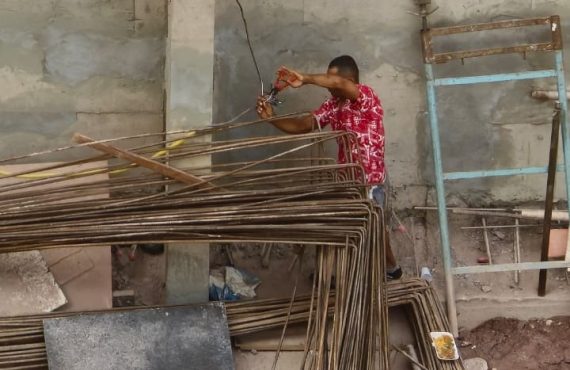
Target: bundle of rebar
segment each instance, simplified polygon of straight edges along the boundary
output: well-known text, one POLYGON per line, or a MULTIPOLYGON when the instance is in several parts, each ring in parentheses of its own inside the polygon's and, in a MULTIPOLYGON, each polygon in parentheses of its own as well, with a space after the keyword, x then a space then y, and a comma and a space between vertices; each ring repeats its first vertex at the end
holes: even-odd
MULTIPOLYGON (((301 135, 252 138, 226 141, 212 141, 208 138, 213 134, 259 123, 250 122, 175 133, 163 133, 108 140, 93 140, 83 135, 74 136, 80 145, 0 161, 0 169, 4 175, 0 180, 0 253, 73 246, 86 247, 115 244, 156 243, 178 243, 192 249, 193 243, 276 243, 317 247, 316 270, 309 309, 304 369, 347 369, 388 368, 387 309, 384 281, 383 223, 379 210, 368 201, 362 165, 352 155, 356 145, 354 137, 344 132, 319 132, 301 135), (340 165, 317 150, 328 142, 335 142, 344 150, 349 163, 340 165), (203 158, 241 157, 243 151, 254 151, 263 158, 250 161, 217 161, 213 166, 203 158), (48 163, 55 153, 60 159, 65 153, 71 160, 48 163), (13 167, 23 161, 46 163, 42 165, 13 167), (131 142, 142 137, 148 142, 135 147, 131 142), (377 345, 383 349, 379 357, 374 356, 377 345), (334 315, 329 317, 331 303, 334 298, 334 315), (335 293, 330 287, 335 276, 335 293)), ((14 353, 8 345, 4 361, 41 361, 40 344, 25 342, 40 333, 32 330, 23 342, 26 351, 14 353)), ((295 298, 288 307, 288 318, 294 323, 295 298)), ((14 332, 6 332, 6 339, 12 342, 14 332)))
MULTIPOLYGON (((449 325, 433 288, 421 279, 411 279, 398 282, 390 282, 387 286, 387 299, 390 307, 406 307, 416 339, 415 345, 419 353, 418 363, 429 369, 455 370, 464 368, 460 361, 443 361, 438 359, 432 346, 429 334, 432 331, 449 331, 449 325)), ((235 336, 250 334, 281 327, 286 323, 305 323, 309 321, 311 311, 315 309, 315 301, 309 294, 296 298, 292 306, 289 298, 264 299, 230 302, 225 303, 230 335, 235 336)), ((7 363, 11 366, 47 367, 42 321, 45 319, 75 315, 79 313, 51 313, 47 314, 0 319, 0 368, 6 368, 7 363)), ((97 311, 100 312, 119 312, 157 308, 167 306, 156 306, 154 307, 140 307, 118 308, 111 311, 97 311)), ((328 317, 334 316, 336 297, 333 291, 328 304, 328 317)))

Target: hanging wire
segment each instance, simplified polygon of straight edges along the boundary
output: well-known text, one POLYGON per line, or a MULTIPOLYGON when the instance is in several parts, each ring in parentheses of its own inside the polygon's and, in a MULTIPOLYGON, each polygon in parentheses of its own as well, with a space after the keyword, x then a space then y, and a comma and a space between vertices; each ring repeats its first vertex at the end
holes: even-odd
POLYGON ((258 65, 252 45, 248 29, 247 21, 245 17, 243 8, 239 0, 235 0, 240 10, 241 16, 244 26, 248 45, 254 65, 256 70, 260 85, 261 85, 261 95, 265 94, 264 93, 264 85, 260 70, 258 65))

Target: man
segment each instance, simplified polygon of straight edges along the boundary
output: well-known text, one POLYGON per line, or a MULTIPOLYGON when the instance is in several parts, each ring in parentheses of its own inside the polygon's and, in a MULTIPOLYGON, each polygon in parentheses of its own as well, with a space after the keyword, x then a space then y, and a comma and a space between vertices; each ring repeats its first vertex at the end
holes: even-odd
MULTIPOLYGON (((285 76, 286 83, 295 89, 309 84, 318 86, 328 89, 331 95, 318 109, 311 114, 293 118, 286 118, 270 121, 275 126, 286 133, 293 134, 307 133, 316 128, 323 128, 329 125, 335 130, 342 130, 356 134, 360 150, 350 148, 355 156, 362 162, 367 177, 367 181, 371 187, 370 196, 378 206, 384 209, 389 200, 386 192, 387 181, 384 158, 384 143, 383 110, 379 99, 371 88, 359 82, 359 69, 354 59, 347 55, 334 58, 330 63, 326 74, 304 74, 285 67, 279 70, 278 75, 285 76)), ((399 279, 403 272, 397 264, 389 242, 388 233, 386 232, 387 247, 386 254, 388 279, 399 279)), ((263 97, 259 97, 257 103, 257 111, 260 118, 265 119, 273 117, 273 110, 263 97)), ((339 147, 338 161, 342 164, 346 162, 344 147, 339 147)))

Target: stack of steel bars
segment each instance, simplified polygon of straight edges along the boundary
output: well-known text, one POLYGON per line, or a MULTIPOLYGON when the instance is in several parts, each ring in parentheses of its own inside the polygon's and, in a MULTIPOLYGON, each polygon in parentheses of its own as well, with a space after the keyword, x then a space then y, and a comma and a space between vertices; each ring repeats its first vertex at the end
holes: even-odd
POLYGON ((387 287, 388 292, 388 303, 390 307, 403 307, 407 309, 409 320, 413 327, 413 331, 416 337, 416 345, 419 350, 419 359, 424 366, 428 369, 441 370, 447 370, 464 369, 461 358, 457 361, 443 361, 438 359, 432 343, 430 332, 449 332, 451 329, 446 315, 434 289, 429 286, 426 282, 420 279, 412 279, 395 282, 390 282, 387 287))
MULTIPOLYGON (((387 298, 390 307, 405 307, 416 338, 415 346, 419 353, 419 362, 428 369, 455 370, 464 369, 460 361, 442 361, 438 359, 431 344, 429 333, 433 331, 449 331, 449 326, 441 305, 433 289, 424 280, 412 279, 399 282, 392 282, 387 285, 387 298)), ((291 306, 290 298, 270 299, 229 302, 225 304, 228 320, 230 335, 237 336, 281 327, 287 323, 291 324, 308 322, 315 304, 310 295, 304 295, 296 298, 291 306)), ((7 368, 3 365, 9 364, 13 367, 19 365, 31 369, 35 365, 46 368, 47 363, 43 333, 42 319, 75 315, 77 313, 50 313, 48 314, 0 319, 0 368, 7 368)), ((335 314, 336 300, 333 292, 328 303, 328 314, 331 318, 335 314)), ((128 310, 151 309, 152 307, 115 308, 116 312, 128 310)))
MULTIPOLYGON (((211 142, 208 138, 214 133, 260 123, 252 122, 184 132, 141 135, 137 137, 98 141, 79 135, 75 136, 81 145, 0 161, 0 170, 5 174, 0 183, 0 253, 72 246, 84 247, 152 242, 182 244, 192 248, 192 243, 275 243, 317 247, 316 269, 307 328, 307 343, 303 369, 349 369, 388 368, 387 309, 384 281, 384 262, 382 217, 368 199, 362 167, 351 155, 357 150, 354 137, 344 132, 319 132, 301 135, 253 138, 211 142), (340 145, 350 162, 339 165, 327 157, 317 161, 308 152, 330 142, 340 145), (263 158, 252 161, 216 161, 215 165, 199 165, 209 156, 242 158, 241 152, 254 151, 263 158), (8 166, 23 162, 46 163, 32 168, 8 166), (72 161, 54 162, 49 159, 54 152, 61 158, 68 154, 72 161), (134 146, 131 140, 157 138, 155 142, 134 146), (329 319, 329 307, 334 298, 334 315, 329 319), (375 357, 375 348, 382 347, 381 356, 375 357), (334 275, 336 292, 331 289, 334 275), (90 150, 97 155, 83 155, 90 150)), ((24 352, 14 351, 9 345, 0 361, 0 366, 14 367, 31 359, 39 364, 44 355, 36 345, 25 341, 41 334, 36 331, 25 334, 24 352)), ((8 331, 4 344, 15 340, 8 331)))

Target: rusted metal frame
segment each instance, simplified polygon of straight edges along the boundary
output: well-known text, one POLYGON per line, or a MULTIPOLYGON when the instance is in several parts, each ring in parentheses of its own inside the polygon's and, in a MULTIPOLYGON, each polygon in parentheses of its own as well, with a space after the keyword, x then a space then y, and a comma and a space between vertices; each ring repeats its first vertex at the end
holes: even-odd
MULTIPOLYGON (((314 344, 318 343, 318 360, 323 366, 327 363, 326 326, 322 324, 330 313, 328 304, 335 295, 330 289, 330 275, 342 264, 339 271, 348 271, 349 278, 338 282, 343 290, 352 294, 343 307, 354 308, 345 310, 337 316, 338 337, 358 338, 351 347, 335 345, 334 356, 348 368, 367 367, 374 349, 371 338, 375 338, 379 328, 370 326, 374 313, 370 308, 374 303, 373 282, 367 281, 372 277, 370 265, 374 260, 371 242, 376 229, 370 225, 370 204, 363 195, 363 184, 357 180, 362 171, 360 165, 351 165, 346 172, 339 167, 308 173, 327 174, 325 181, 274 191, 266 191, 264 187, 274 182, 254 174, 255 181, 242 185, 252 190, 223 193, 217 200, 213 195, 183 193, 132 206, 120 207, 120 202, 112 204, 112 209, 102 209, 84 216, 80 222, 86 226, 71 236, 61 225, 48 233, 63 233, 66 237, 42 241, 41 235, 31 232, 32 240, 22 240, 21 235, 14 235, 18 241, 16 247, 24 249, 37 246, 54 247, 76 243, 78 237, 83 231, 81 247, 108 243, 110 239, 118 237, 120 243, 155 240, 162 242, 178 241, 190 245, 204 241, 240 243, 245 242, 259 243, 265 241, 277 243, 321 245, 322 256, 327 256, 325 264, 320 266, 323 273, 318 295, 321 309, 313 322, 319 323, 310 335, 314 344), (287 199, 264 206, 250 204, 268 199, 275 200, 276 196, 287 197, 299 191, 311 192, 317 184, 322 190, 316 194, 306 195, 297 202, 291 202, 287 199), (224 204, 234 208, 243 215, 258 209, 258 215, 241 221, 238 212, 228 216, 224 204), (110 231, 123 229, 123 234, 105 235, 100 233, 99 227, 108 224, 110 231), (191 217, 187 218, 188 212, 176 205, 192 206, 191 217), (199 212, 209 208, 209 214, 203 214, 200 221, 199 212), (185 230, 176 225, 196 225, 185 230), (116 217, 114 223, 102 217, 116 217), (260 186, 262 191, 256 192, 254 186, 260 186), (215 200, 219 203, 217 207, 211 206, 215 200), (170 205, 171 215, 165 209, 170 205), (339 261, 340 254, 347 257, 339 261), (334 175, 343 171, 342 177, 334 175), (270 220, 280 221, 284 224, 275 223, 270 220), (262 232, 258 225, 264 225, 262 232), (299 203, 299 207, 289 203, 299 203), (360 318, 355 321, 354 314, 360 318)), ((79 207, 76 213, 58 218, 70 227, 78 220, 73 217, 87 209, 79 207)), ((248 172, 241 167, 235 174, 224 174, 224 179, 236 179, 238 174, 248 172)), ((95 201, 96 207, 109 204, 95 201)), ((298 173, 299 168, 290 170, 290 174, 298 173)), ((247 175, 239 180, 248 181, 247 175)), ((311 177, 303 175, 305 182, 311 177)), ((261 162, 247 164, 254 166, 261 162)), ((74 203, 70 209, 79 205, 74 203)), ((351 159, 349 152, 346 159, 351 159)))
POLYGON ((165 217, 153 219, 135 215, 123 221, 119 218, 120 223, 114 221, 91 223, 89 221, 78 223, 69 222, 65 224, 55 222, 51 224, 19 225, 12 227, 1 227, 2 232, 10 233, 9 237, 1 238, 5 240, 16 241, 19 235, 32 237, 36 235, 56 235, 61 232, 70 235, 91 230, 97 231, 102 227, 108 228, 103 232, 111 234, 115 228, 126 231, 135 230, 140 227, 151 228, 158 231, 162 228, 174 231, 187 229, 190 225, 194 231, 205 230, 216 230, 220 229, 227 230, 255 228, 262 230, 266 228, 273 228, 277 230, 295 226, 300 228, 311 227, 341 231, 346 230, 352 230, 353 225, 360 225, 362 221, 347 212, 345 217, 328 217, 322 214, 318 215, 304 214, 300 216, 294 214, 290 215, 270 217, 266 216, 258 216, 256 220, 251 216, 244 215, 236 217, 224 217, 223 222, 218 226, 210 226, 220 217, 209 217, 213 220, 186 220, 181 216, 169 218, 165 217), (270 224, 271 219, 288 224, 270 224), (248 218, 247 223, 238 224, 244 217, 248 218), (302 222, 304 218, 307 222, 302 222), (138 218, 142 218, 139 222, 138 218))
POLYGON ((562 41, 561 23, 559 16, 551 16, 551 17, 504 21, 489 23, 470 25, 434 28, 421 31, 422 47, 422 52, 425 63, 431 64, 433 63, 440 64, 449 62, 455 60, 462 60, 470 58, 480 57, 505 54, 522 54, 534 52, 543 52, 561 50, 563 46, 562 41), (509 29, 523 27, 536 26, 539 25, 550 25, 551 29, 551 42, 539 43, 507 47, 472 50, 443 53, 434 53, 433 48, 433 38, 439 36, 444 36, 456 34, 502 29, 509 29))
MULTIPOLYGON (((287 315, 289 299, 272 299, 268 300, 257 300, 245 302, 226 302, 226 309, 230 331, 230 335, 234 336, 246 333, 257 332, 267 329, 281 326, 287 315)), ((415 281, 397 285, 391 284, 387 295, 392 306, 400 306, 417 300, 421 300, 423 295, 430 301, 432 290, 415 281)), ((7 328, 16 327, 27 328, 43 333, 42 320, 47 318, 68 317, 82 313, 50 313, 48 314, 0 319, 0 333, 7 328)), ((300 312, 295 316, 296 322, 306 322, 309 318, 308 312, 314 307, 313 303, 314 295, 300 297, 296 300, 294 312, 300 312)), ((36 350, 23 352, 29 360, 37 360, 36 354, 45 354, 45 347, 43 339, 39 337, 34 340, 36 350)), ((329 316, 336 313, 334 306, 339 298, 338 292, 331 291, 329 306, 326 311, 329 316)), ((150 308, 169 307, 173 306, 154 306, 150 307, 140 307, 118 308, 98 312, 127 312, 150 308)), ((432 316, 424 314, 417 316, 422 320, 433 320, 432 316)), ((419 309, 425 306, 415 305, 419 309)), ((452 365, 451 369, 459 368, 452 365)), ((433 369, 440 368, 434 365, 433 369)))
POLYGON ((507 54, 522 54, 534 52, 547 52, 556 50, 552 43, 539 43, 537 44, 531 44, 509 47, 504 47, 484 49, 473 50, 443 53, 436 53, 432 54, 430 62, 432 63, 441 64, 456 60, 462 60, 470 58, 482 57, 489 56, 507 54))
POLYGON ((284 244, 293 244, 318 245, 326 243, 327 247, 334 248, 344 248, 345 244, 341 235, 336 240, 332 238, 324 232, 312 238, 299 234, 292 235, 290 233, 281 237, 273 237, 269 235, 265 237, 259 236, 242 236, 230 235, 226 237, 221 237, 205 235, 201 237, 187 233, 178 238, 175 233, 166 233, 163 235, 148 232, 148 238, 132 238, 127 235, 124 240, 107 237, 89 236, 89 242, 79 242, 75 239, 67 241, 64 239, 57 239, 39 244, 35 244, 28 242, 21 245, 14 245, 2 248, 2 253, 19 252, 24 251, 44 249, 50 249, 71 246, 84 248, 89 247, 107 246, 110 244, 123 244, 158 243, 167 243, 171 244, 186 243, 190 246, 196 244, 200 245, 205 242, 212 243, 246 243, 261 244, 265 243, 284 244))
MULTIPOLYGON (((109 225, 119 221, 126 222, 130 220, 140 222, 144 221, 151 222, 159 222, 162 220, 168 220, 165 225, 175 225, 176 220, 180 219, 182 224, 189 224, 192 222, 204 223, 225 220, 231 220, 232 215, 237 215, 233 218, 240 221, 240 217, 252 217, 249 215, 256 215, 263 211, 263 208, 235 208, 228 205, 228 209, 221 213, 214 213, 218 216, 207 218, 208 208, 186 209, 179 209, 175 212, 161 209, 157 210, 148 209, 137 212, 124 212, 106 213, 104 220, 97 220, 97 225, 109 225), (199 217, 197 221, 192 221, 192 216, 199 217)), ((94 217, 89 218, 85 217, 81 219, 76 215, 72 215, 68 217, 54 217, 53 215, 48 217, 40 217, 35 219, 34 222, 13 222, 9 224, 5 223, 0 227, 3 232, 32 230, 36 229, 42 225, 46 225, 50 229, 57 226, 73 225, 78 228, 83 225, 90 226, 94 225, 94 217)), ((282 212, 288 209, 293 210, 292 219, 298 219, 300 212, 305 209, 309 210, 313 209, 305 206, 290 204, 288 208, 282 208, 282 212)), ((326 201, 321 204, 315 204, 319 211, 323 211, 323 207, 327 206, 326 201)), ((341 214, 351 215, 351 219, 355 221, 353 213, 335 213, 337 219, 341 214)), ((341 211, 347 211, 350 203, 344 202, 341 211)))
POLYGON ((500 29, 520 28, 521 27, 537 26, 551 24, 554 17, 559 19, 556 15, 552 17, 545 17, 514 20, 509 20, 486 23, 446 27, 439 27, 431 28, 430 31, 433 36, 440 36, 474 32, 485 31, 500 29))
MULTIPOLYGON (((371 319, 367 314, 368 310, 373 304, 371 297, 366 293, 370 293, 367 288, 368 279, 367 275, 370 269, 367 262, 372 251, 371 239, 370 236, 375 230, 371 222, 373 211, 370 201, 362 205, 370 215, 366 219, 366 224, 360 228, 360 234, 358 238, 358 248, 355 252, 355 258, 359 264, 366 266, 364 270, 360 270, 354 276, 355 281, 349 286, 352 291, 358 293, 355 297, 355 304, 346 312, 359 312, 359 319, 369 323, 371 319)), ((348 343, 348 348, 345 352, 349 355, 344 357, 345 361, 351 362, 356 361, 363 361, 363 357, 359 357, 355 361, 352 355, 360 353, 368 353, 375 350, 368 347, 371 343, 362 342, 365 338, 358 336, 355 332, 347 331, 343 338, 345 341, 343 347, 344 349, 348 343), (359 341, 350 340, 346 341, 348 338, 360 338, 359 341)), ((353 313, 348 319, 347 325, 350 327, 358 324, 353 313)), ((362 368, 362 364, 357 362, 357 368, 362 368)))
MULTIPOLYGON (((321 209, 320 213, 306 213, 316 209, 308 209, 304 211, 300 208, 293 208, 288 214, 276 209, 269 212, 262 210, 267 214, 262 214, 258 211, 251 212, 229 213, 219 215, 203 213, 202 216, 187 212, 155 213, 136 213, 121 215, 111 215, 103 221, 88 219, 77 222, 73 221, 61 222, 57 220, 51 222, 39 223, 31 225, 18 225, 2 226, 0 230, 5 233, 10 232, 10 236, 28 233, 31 237, 34 233, 55 232, 60 229, 66 231, 73 232, 73 228, 78 229, 82 227, 87 228, 93 228, 102 226, 111 227, 121 220, 120 226, 127 228, 131 221, 134 226, 141 225, 158 227, 162 225, 171 227, 192 225, 197 228, 215 222, 223 223, 223 227, 237 226, 233 223, 241 221, 253 224, 258 221, 266 225, 271 219, 286 220, 301 220, 305 218, 317 220, 322 219, 340 230, 344 227, 349 227, 355 223, 359 223, 363 220, 361 212, 348 212, 349 203, 340 203, 342 208, 334 208, 324 211, 326 204, 317 204, 316 208, 321 209), (42 226, 46 226, 46 231, 40 230, 42 226), (271 217, 275 212, 282 213, 271 217), (61 229, 69 226, 70 230, 61 229), (189 217, 198 217, 193 220, 189 217), (341 213, 339 209, 345 210, 341 213), (247 220, 242 219, 247 216, 247 220)), ((296 223, 288 223, 292 226, 296 223)))
MULTIPOLYGON (((259 162, 253 162, 247 165, 241 167, 228 173, 223 174, 218 176, 217 178, 224 178, 230 175, 241 172, 248 168, 256 165, 274 160, 274 159, 303 148, 307 145, 305 145, 298 148, 292 150, 285 153, 282 153, 259 162)), ((153 199, 161 198, 163 194, 158 194, 127 201, 120 202, 119 204, 123 206, 134 202, 149 201, 153 199)), ((169 193, 172 195, 188 192, 194 187, 190 186, 189 187, 185 187, 177 191, 169 193)), ((332 135, 332 138, 336 137, 338 135, 332 135)), ((325 138, 321 140, 327 140, 330 138, 325 138)), ((193 190, 194 193, 199 190, 193 190)), ((213 180, 210 177, 209 181, 213 180)))
POLYGON ((561 21, 559 16, 552 16, 551 19, 552 44, 554 50, 562 50, 563 48, 563 39, 562 32, 561 21))
POLYGON ((333 132, 341 134, 337 139, 338 145, 340 150, 344 149, 344 155, 348 163, 351 163, 352 168, 341 175, 347 176, 351 179, 359 180, 358 181, 363 184, 367 183, 366 174, 362 162, 355 159, 352 153, 351 148, 353 145, 359 152, 360 150, 356 134, 348 132, 342 131, 335 131, 333 132))
POLYGON ((381 207, 377 207, 372 221, 376 228, 376 240, 373 242, 376 247, 376 255, 377 263, 376 276, 373 280, 378 282, 378 286, 376 292, 378 321, 380 324, 381 335, 379 336, 380 344, 380 348, 384 350, 385 355, 382 357, 385 369, 389 369, 390 365, 388 355, 389 341, 388 302, 388 298, 386 282, 386 262, 385 253, 387 245, 386 234, 384 231, 386 227, 386 219, 385 210, 381 207))
POLYGON ((430 29, 421 30, 422 57, 423 55, 424 63, 429 64, 434 63, 433 42, 432 34, 430 29))
MULTIPOLYGON (((92 215, 94 212, 78 213, 81 209, 90 207, 82 203, 79 208, 75 208, 74 205, 62 205, 51 214, 45 209, 41 209, 42 217, 35 216, 37 210, 30 213, 35 217, 26 216, 28 222, 36 222, 44 220, 52 223, 56 220, 54 216, 65 219, 71 219, 75 221, 79 220, 81 216, 92 215), (69 212, 76 212, 68 215, 69 212), (66 211, 63 215, 61 211, 66 211)), ((191 204, 195 206, 209 199, 220 201, 219 197, 205 196, 197 197, 195 196, 187 199, 162 201, 162 202, 155 203, 158 208, 163 202, 166 208, 174 206, 179 207, 185 204, 191 204)), ((128 211, 141 210, 148 210, 150 205, 136 205, 127 207, 116 207, 120 214, 124 214, 128 211)), ((289 188, 289 191, 296 191, 300 193, 306 192, 310 192, 313 188, 305 186, 289 188)), ((21 225, 20 221, 14 220, 15 215, 9 214, 9 222, 1 223, 4 225, 16 224, 21 225)), ((114 205, 109 205, 102 212, 108 219, 113 209, 114 205)), ((227 207, 225 207, 226 212, 230 212, 233 208, 236 211, 242 209, 243 213, 243 206, 227 207)), ((278 194, 287 194, 286 192, 275 190, 265 193, 265 195, 278 194)), ((328 185, 321 184, 321 189, 330 192, 331 190, 328 185)), ((299 205, 294 202, 288 203, 296 207, 299 205)), ((248 208, 254 207, 251 204, 248 208)), ((95 205, 99 203, 95 201, 95 205)), ((166 212, 172 212, 168 210, 166 212)))
MULTIPOLYGON (((213 221, 240 220, 239 216, 248 217, 248 221, 252 221, 257 216, 273 209, 260 207, 255 203, 256 207, 236 207, 228 204, 228 210, 218 210, 209 207, 185 208, 180 208, 174 212, 164 209, 148 209, 135 212, 115 212, 106 214, 104 218, 96 221, 102 225, 109 224, 118 220, 129 221, 146 220, 159 222, 163 220, 168 220, 173 222, 178 219, 187 223, 207 224, 213 221), (196 217, 196 219, 189 218, 196 217)), ((354 209, 355 201, 346 201, 333 200, 327 201, 323 200, 319 201, 315 200, 314 204, 283 204, 273 205, 275 212, 292 217, 302 217, 301 212, 314 212, 307 215, 337 219, 341 222, 347 221, 346 216, 350 216, 350 220, 356 221, 362 218, 362 213, 349 212, 350 208, 354 209)), ((35 225, 54 225, 58 224, 92 225, 88 222, 99 216, 80 220, 66 218, 38 219, 45 222, 36 222, 35 225)), ((2 225, 2 230, 8 230, 12 228, 33 229, 31 224, 15 223, 8 225, 2 225)), ((184 207, 190 207, 187 203, 184 207)))
MULTIPOLYGON (((292 149, 274 155, 264 159, 241 167, 224 174, 212 177, 210 181, 221 179, 230 175, 241 172, 248 169, 268 162, 275 159, 280 158, 287 155, 301 150, 309 147, 317 143, 326 141, 330 139, 330 137, 325 138, 321 138, 314 143, 312 142, 298 146, 292 149)), ((174 195, 182 193, 187 191, 194 186, 186 186, 178 190, 170 192, 169 194, 174 195)), ((160 197, 160 195, 148 197, 144 200, 160 197)))

